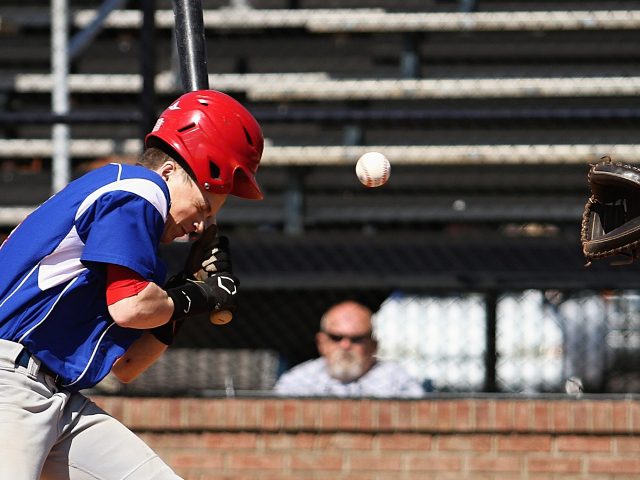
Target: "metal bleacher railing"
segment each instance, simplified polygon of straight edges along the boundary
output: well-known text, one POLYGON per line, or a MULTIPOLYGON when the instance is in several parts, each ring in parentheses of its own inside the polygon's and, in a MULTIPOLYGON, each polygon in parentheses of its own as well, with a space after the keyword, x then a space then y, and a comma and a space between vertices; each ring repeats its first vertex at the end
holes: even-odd
MULTIPOLYGON (((206 10, 203 17, 205 28, 228 29, 305 28, 312 32, 383 32, 394 31, 509 30, 524 31, 528 30, 625 29, 636 29, 640 24, 640 11, 626 10, 527 11, 493 12, 455 12, 439 13, 419 12, 403 13, 387 12, 381 9, 277 9, 226 8, 217 10, 206 10)), ((112 13, 105 25, 114 28, 133 28, 141 25, 141 14, 136 11, 118 11, 112 13)), ((170 28, 173 24, 173 11, 161 10, 156 13, 156 23, 159 28, 170 28)), ((87 25, 94 16, 93 10, 77 11, 73 19, 77 26, 87 25)))
MULTIPOLYGON (((470 145, 440 146, 419 145, 407 146, 385 145, 349 146, 274 146, 267 143, 261 164, 265 166, 286 165, 304 166, 343 165, 351 165, 355 159, 367 151, 384 151, 397 165, 493 163, 502 164, 553 163, 574 164, 585 164, 607 154, 614 155, 617 160, 632 162, 638 158, 640 151, 640 144, 595 144, 499 145, 470 145)), ((104 157, 112 155, 130 156, 138 154, 142 147, 141 141, 137 139, 111 140, 104 139, 76 139, 70 141, 70 152, 73 157, 104 157)), ((0 139, 0 149, 3 155, 15 158, 46 157, 52 154, 52 143, 47 139, 0 139)))
MULTIPOLYGON (((321 102, 447 100, 528 99, 634 97, 640 92, 640 76, 592 76, 433 78, 367 78, 363 75, 340 79, 320 70, 316 72, 209 74, 210 87, 241 95, 253 103, 258 118, 279 122, 318 121, 348 124, 356 122, 406 123, 417 122, 550 119, 591 120, 632 120, 640 118, 640 111, 632 106, 564 108, 510 106, 500 109, 416 107, 412 111, 399 108, 362 108, 357 113, 354 106, 321 110, 321 102), (280 102, 308 102, 315 106, 305 108, 260 108, 280 102)), ((581 10, 442 13, 424 12, 398 13, 375 8, 345 9, 277 9, 221 8, 204 10, 204 26, 211 31, 232 31, 307 30, 311 36, 328 33, 452 32, 508 31, 523 32, 635 30, 640 24, 640 10, 581 10)), ((298 145, 267 141, 264 158, 264 166, 322 166, 349 165, 366 150, 383 150, 395 165, 586 164, 608 153, 621 161, 635 161, 640 151, 636 143, 597 141, 592 142, 489 142, 482 144, 461 141, 455 144, 411 143, 370 143, 366 145, 304 144, 298 145)), ((139 94, 143 87, 142 74, 73 73, 68 76, 68 89, 73 94, 107 94, 126 95, 139 94)), ((75 158, 101 158, 113 156, 134 156, 141 151, 141 140, 128 137, 105 138, 81 136, 70 141, 69 154, 75 158)), ((54 80, 49 73, 16 73, 0 76, 0 90, 15 95, 46 94, 52 91, 54 80)), ((50 157, 54 149, 50 138, 0 138, 0 156, 7 158, 50 157)), ((141 28, 143 17, 139 10, 113 10, 104 20, 102 28, 120 30, 141 28)), ((49 17, 15 9, 2 17, 2 28, 48 25, 49 17)), ((164 71, 155 76, 155 89, 158 94, 169 96, 179 91, 176 72, 164 71)), ((6 123, 18 120, 35 123, 51 121, 51 115, 26 112, 0 112, 0 121, 6 123)), ((85 9, 72 11, 71 22, 76 28, 88 27, 97 15, 97 11, 85 9)), ((155 14, 155 28, 171 29, 175 20, 172 10, 158 10, 155 14)), ((91 112, 73 112, 67 117, 78 122, 91 117, 91 112)), ((138 112, 118 112, 131 123, 139 119, 138 112)), ((22 205, 13 215, 17 220, 24 210, 22 205)))
MULTIPOLYGON (((524 98, 637 96, 640 91, 640 76, 594 76, 510 78, 334 78, 327 72, 290 73, 211 74, 208 80, 212 88, 245 95, 252 102, 311 101, 524 98)), ((279 9, 224 8, 204 11, 204 24, 207 29, 226 30, 304 28, 313 33, 340 32, 404 32, 477 31, 631 30, 640 26, 640 11, 630 10, 528 11, 500 12, 397 13, 376 9, 279 9)), ((432 158, 448 161, 527 161, 584 161, 586 155, 592 157, 611 152, 611 145, 512 145, 437 147, 418 146, 394 147, 396 162, 430 163, 432 158)), ((70 93, 140 93, 143 78, 137 74, 71 74, 68 78, 70 93)), ((353 151, 336 147, 293 147, 281 146, 266 152, 265 162, 294 163, 339 163, 353 151)), ((0 89, 23 94, 51 92, 53 81, 51 75, 43 73, 23 73, 0 77, 0 89)), ((109 29, 136 29, 142 24, 142 13, 136 10, 114 10, 106 19, 102 27, 109 29)), ((6 142, 0 155, 13 155, 48 154, 46 140, 6 142)), ((97 140, 93 143, 100 155, 131 153, 140 147, 134 142, 123 140, 115 142, 97 140)), ((159 94, 178 92, 175 72, 162 72, 156 76, 155 87, 159 94)), ((4 25, 46 23, 46 16, 40 19, 15 13, 2 20, 4 25)), ((72 16, 74 26, 81 28, 88 25, 96 15, 95 10, 78 10, 72 16)), ((174 15, 170 10, 158 10, 155 16, 156 28, 173 28, 174 15)), ((616 154, 629 158, 637 157, 636 145, 615 145, 616 154)), ((82 139, 72 144, 72 155, 83 155, 86 142, 82 139)), ((581 115, 573 111, 556 111, 547 109, 546 115, 553 117, 581 115)), ((454 109, 451 114, 462 120, 475 113, 454 109)), ((603 115, 635 115, 632 109, 626 112, 608 112, 603 115)), ((514 108, 507 115, 528 116, 514 108)), ((334 115, 335 120, 349 118, 346 110, 344 116, 334 115)), ((582 113, 593 117, 598 111, 582 113)))
MULTIPOLYGON (((622 76, 542 78, 480 78, 458 79, 368 79, 360 78, 336 79, 323 72, 308 73, 258 74, 213 74, 209 76, 211 87, 230 92, 244 92, 249 99, 258 101, 279 100, 347 100, 380 99, 386 100, 401 99, 444 98, 471 98, 593 96, 616 96, 637 95, 640 91, 640 76, 622 76)), ((76 93, 138 93, 143 82, 139 74, 70 74, 69 79, 69 89, 76 93)), ((0 79, 0 88, 21 93, 47 92, 51 90, 52 80, 49 74, 32 74, 6 76, 0 79)), ((155 86, 158 93, 170 93, 177 92, 175 76, 172 72, 163 72, 156 76, 155 86)))
MULTIPOLYGON (((203 16, 205 28, 226 29, 304 28, 311 32, 379 32, 434 31, 511 30, 516 31, 539 30, 571 30, 636 29, 640 23, 640 11, 627 9, 611 10, 560 10, 469 12, 389 12, 379 8, 283 9, 228 8, 206 9, 203 16)), ((32 10, 27 12, 13 11, 3 19, 4 28, 27 26, 48 26, 50 19, 46 13, 36 13, 32 10)), ((109 15, 104 24, 107 28, 139 28, 142 23, 142 14, 136 10, 116 10, 109 15)), ((95 9, 79 9, 74 12, 72 22, 77 28, 89 25, 97 14, 95 9)), ((169 10, 157 10, 155 17, 157 28, 172 28, 174 19, 173 12, 169 10)))

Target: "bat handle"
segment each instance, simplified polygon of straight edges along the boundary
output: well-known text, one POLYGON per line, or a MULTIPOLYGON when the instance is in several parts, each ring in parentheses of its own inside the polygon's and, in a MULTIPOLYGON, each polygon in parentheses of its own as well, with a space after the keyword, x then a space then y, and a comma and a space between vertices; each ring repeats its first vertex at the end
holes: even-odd
POLYGON ((229 323, 233 317, 232 313, 228 310, 223 310, 221 311, 216 311, 211 313, 209 319, 212 324, 217 325, 223 325, 229 323))

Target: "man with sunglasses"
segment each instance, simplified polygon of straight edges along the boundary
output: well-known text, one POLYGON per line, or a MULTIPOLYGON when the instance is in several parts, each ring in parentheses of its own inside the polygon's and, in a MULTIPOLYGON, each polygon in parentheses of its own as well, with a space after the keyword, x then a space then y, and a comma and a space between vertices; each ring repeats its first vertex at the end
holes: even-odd
POLYGON ((372 332, 372 310, 354 301, 344 301, 333 306, 322 316, 320 330, 316 335, 316 342, 320 357, 300 364, 281 376, 275 386, 275 393, 285 396, 327 396, 350 397, 386 397, 417 398, 423 396, 425 392, 419 381, 413 378, 396 363, 376 360, 377 343, 372 332))

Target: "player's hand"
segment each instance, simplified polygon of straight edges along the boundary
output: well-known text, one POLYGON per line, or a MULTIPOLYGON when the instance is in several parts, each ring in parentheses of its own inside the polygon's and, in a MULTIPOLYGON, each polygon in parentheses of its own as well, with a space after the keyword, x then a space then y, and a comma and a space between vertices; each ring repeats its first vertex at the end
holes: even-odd
POLYGON ((185 263, 184 272, 187 278, 194 277, 203 268, 202 264, 210 255, 210 254, 218 240, 217 235, 217 224, 213 224, 204 229, 202 234, 191 246, 189 254, 185 263))
POLYGON ((201 265, 202 269, 210 276, 214 273, 224 272, 231 273, 233 272, 228 238, 225 236, 216 236, 210 248, 204 252, 204 259, 201 265))
POLYGON ((209 313, 227 310, 231 312, 236 308, 236 301, 239 288, 239 280, 230 273, 215 273, 203 281, 189 279, 182 285, 167 289, 167 294, 173 300, 174 309, 171 320, 178 320, 205 313, 209 313))
POLYGON ((155 327, 149 330, 151 334, 155 336, 157 340, 163 343, 168 346, 172 345, 176 336, 184 323, 184 319, 174 321, 169 321, 169 322, 157 327, 155 327))
POLYGON ((213 273, 203 282, 196 282, 199 286, 203 286, 206 293, 207 302, 210 312, 215 312, 224 310, 235 311, 240 282, 232 273, 223 272, 221 273, 213 273))

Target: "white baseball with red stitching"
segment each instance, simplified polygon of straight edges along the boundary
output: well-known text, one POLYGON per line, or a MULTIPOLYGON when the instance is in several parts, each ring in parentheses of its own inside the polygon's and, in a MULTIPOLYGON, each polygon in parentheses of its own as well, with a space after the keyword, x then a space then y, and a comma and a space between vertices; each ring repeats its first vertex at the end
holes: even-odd
POLYGON ((391 167, 389 161, 382 153, 376 152, 367 152, 360 157, 356 165, 356 174, 361 183, 368 187, 378 187, 385 184, 389 179, 391 167))

